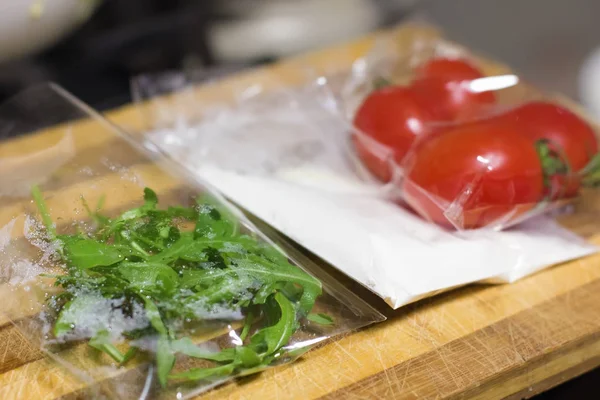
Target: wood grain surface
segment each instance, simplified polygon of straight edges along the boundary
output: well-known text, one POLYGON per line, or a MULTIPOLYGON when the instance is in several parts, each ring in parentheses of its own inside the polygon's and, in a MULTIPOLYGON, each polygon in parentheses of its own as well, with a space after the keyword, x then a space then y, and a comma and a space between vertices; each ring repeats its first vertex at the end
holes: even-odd
MULTIPOLYGON (((600 254, 556 266, 511 285, 493 286, 478 285, 457 290, 393 311, 367 291, 332 269, 334 275, 388 316, 387 321, 335 339, 313 350, 296 362, 227 384, 202 395, 202 399, 406 399, 473 398, 478 399, 527 398, 600 365, 600 254)), ((0 399, 49 399, 85 397, 85 384, 48 359, 2 316, 0 320, 0 399)), ((316 71, 329 74, 347 70, 353 60, 364 54, 383 33, 378 33, 349 44, 298 57, 274 66, 248 72, 211 86, 198 88, 196 94, 207 99, 226 98, 234 89, 258 81, 271 82, 275 85, 301 83, 306 77, 298 67, 309 66, 316 71)), ((99 153, 108 152, 124 166, 129 167, 137 179, 158 175, 157 169, 121 150, 105 136, 95 134, 93 125, 82 122, 72 133, 77 151, 85 157, 97 159, 99 153)), ((58 203, 92 185, 100 192, 105 189, 111 191, 108 207, 118 207, 128 202, 129 191, 115 186, 115 179, 108 170, 105 175, 54 180, 48 201, 58 203)), ((59 126, 0 144, 0 177, 10 173, 20 155, 56 146, 64 136, 64 127, 59 126)), ((561 217, 562 223, 600 245, 600 196, 587 192, 572 215, 561 217)), ((111 120, 132 131, 142 131, 147 123, 142 112, 127 107, 110 113, 111 120)), ((435 31, 408 26, 394 32, 398 43, 409 42, 416 35, 438 35, 435 31)), ((28 207, 24 202, 8 201, 1 203, 0 220, 4 221, 28 207)), ((494 63, 482 62, 489 73, 507 71, 506 67, 494 63)), ((162 192, 173 190, 177 183, 165 180, 156 190, 162 192)), ((73 217, 73 208, 65 205, 63 218, 73 217)), ((11 295, 0 287, 0 296, 11 295)))

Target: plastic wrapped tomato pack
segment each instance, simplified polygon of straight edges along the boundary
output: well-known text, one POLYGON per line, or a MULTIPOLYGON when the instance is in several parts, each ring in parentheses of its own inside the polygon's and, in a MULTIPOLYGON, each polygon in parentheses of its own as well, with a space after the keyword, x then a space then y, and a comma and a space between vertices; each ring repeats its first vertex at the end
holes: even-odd
POLYGON ((355 128, 351 135, 354 153, 362 166, 378 181, 387 186, 394 200, 412 209, 425 219, 448 229, 468 230, 482 228, 503 229, 569 203, 578 196, 582 187, 594 187, 598 180, 598 141, 594 126, 564 105, 529 86, 516 75, 497 69, 490 69, 466 50, 444 40, 424 35, 413 39, 411 46, 398 49, 392 39, 384 40, 355 65, 342 96, 343 111, 355 128))

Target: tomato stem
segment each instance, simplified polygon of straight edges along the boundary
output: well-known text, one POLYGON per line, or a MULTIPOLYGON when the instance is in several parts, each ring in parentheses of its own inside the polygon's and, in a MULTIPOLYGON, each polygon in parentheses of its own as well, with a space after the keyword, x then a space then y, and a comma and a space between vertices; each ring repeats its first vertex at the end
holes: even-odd
POLYGON ((546 188, 551 187, 551 177, 557 175, 567 175, 571 173, 571 169, 568 162, 559 152, 552 148, 550 141, 546 139, 542 139, 535 142, 536 149, 541 162, 543 173, 544 184, 546 188))
POLYGON ((583 186, 590 187, 595 187, 600 186, 600 153, 597 153, 583 169, 578 172, 581 177, 581 182, 583 186))
POLYGON ((392 85, 391 81, 383 77, 379 76, 380 77, 375 78, 373 82, 374 91, 375 90, 379 90, 392 85))

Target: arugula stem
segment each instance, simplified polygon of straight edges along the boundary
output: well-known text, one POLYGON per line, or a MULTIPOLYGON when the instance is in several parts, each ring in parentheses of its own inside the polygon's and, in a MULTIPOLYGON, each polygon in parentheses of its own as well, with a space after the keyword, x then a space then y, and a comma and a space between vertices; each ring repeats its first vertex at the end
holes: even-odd
POLYGON ((104 194, 99 197, 96 207, 96 213, 97 213, 102 209, 105 202, 106 197, 104 194))
POLYGON ((125 354, 123 357, 123 360, 119 363, 122 365, 126 364, 129 361, 133 358, 134 358, 138 351, 137 347, 133 347, 133 346, 129 348, 129 349, 125 354))
POLYGON ((31 189, 31 194, 38 209, 41 215, 43 223, 46 229, 48 235, 51 240, 56 240, 56 230, 50 214, 45 201, 41 192, 38 185, 34 185, 31 189))
POLYGON ((151 255, 143 249, 136 241, 130 241, 131 247, 145 256, 149 257, 151 255))
POLYGON ((243 342, 246 338, 254 321, 254 315, 252 311, 249 311, 246 317, 244 326, 241 333, 239 337, 242 341, 243 342))
POLYGON ((105 353, 118 363, 121 364, 125 361, 125 356, 113 345, 109 343, 107 343, 97 346, 91 346, 105 353))
MULTIPOLYGON (((155 248, 159 250, 163 250, 166 248, 165 247, 156 242, 154 242, 138 235, 135 235, 137 241, 139 241, 155 248)), ((138 249, 142 247, 135 241, 131 241, 132 245, 138 246, 137 250, 138 249)), ((145 256, 149 256, 150 255, 146 252, 145 256)))

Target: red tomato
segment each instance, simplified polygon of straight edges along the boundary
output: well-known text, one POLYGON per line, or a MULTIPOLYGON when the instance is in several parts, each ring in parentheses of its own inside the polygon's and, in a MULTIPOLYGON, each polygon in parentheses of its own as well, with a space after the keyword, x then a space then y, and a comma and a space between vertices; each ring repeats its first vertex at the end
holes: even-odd
POLYGON ((419 68, 417 70, 417 75, 420 77, 435 77, 444 79, 450 81, 473 80, 484 76, 482 72, 465 60, 446 58, 435 58, 430 60, 419 68))
POLYGON ((373 174, 384 182, 390 181, 392 174, 392 162, 400 163, 413 143, 415 137, 425 131, 425 124, 432 119, 431 114, 417 103, 412 92, 404 87, 388 87, 375 91, 368 96, 358 110, 354 118, 354 125, 362 134, 353 135, 353 141, 360 159, 373 174))
POLYGON ((443 226, 470 229, 487 226, 506 217, 510 221, 515 220, 525 212, 531 210, 543 197, 543 172, 537 152, 532 142, 515 129, 487 122, 480 122, 457 127, 424 141, 411 155, 406 161, 405 168, 406 178, 403 183, 404 200, 423 217, 443 226))
POLYGON ((587 123, 568 109, 549 102, 535 101, 519 107, 499 117, 501 121, 518 126, 522 133, 534 141, 545 139, 549 141, 549 147, 563 157, 567 162, 572 172, 567 175, 558 175, 551 177, 551 186, 550 190, 553 198, 566 198, 575 196, 579 190, 581 178, 576 173, 584 168, 598 151, 598 145, 595 132, 587 123))
POLYGON ((483 73, 465 61, 456 59, 438 58, 430 61, 417 70, 416 78, 410 86, 417 95, 422 105, 431 111, 438 120, 453 120, 461 115, 476 114, 477 110, 491 104, 495 103, 496 99, 494 93, 489 91, 483 92, 475 92, 470 86, 471 81, 484 77, 483 73))

